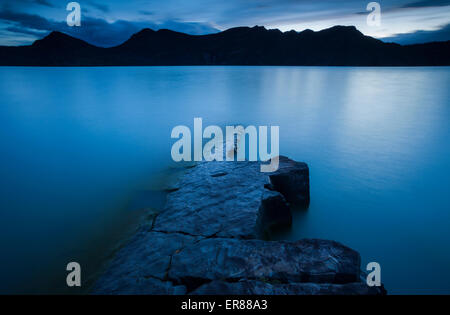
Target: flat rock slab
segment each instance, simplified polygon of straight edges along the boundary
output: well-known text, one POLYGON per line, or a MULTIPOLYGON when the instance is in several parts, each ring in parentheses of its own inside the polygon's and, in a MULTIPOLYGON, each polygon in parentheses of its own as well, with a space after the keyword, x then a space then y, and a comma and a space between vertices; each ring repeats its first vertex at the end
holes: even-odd
POLYGON ((195 242, 197 238, 177 233, 169 234, 152 232, 147 229, 142 228, 130 241, 126 246, 119 250, 105 272, 96 283, 93 289, 93 294, 184 294, 186 290, 185 286, 181 286, 173 285, 167 278, 167 273, 171 265, 172 255, 180 251, 185 247, 195 242))
POLYGON ((273 173, 261 173, 259 162, 203 162, 188 170, 181 178, 177 184, 177 189, 169 193, 166 205, 161 214, 157 217, 154 230, 166 232, 179 232, 192 235, 209 237, 214 236, 250 239, 262 237, 265 229, 273 225, 289 225, 291 221, 291 215, 287 202, 294 202, 307 206, 309 202, 309 173, 308 166, 304 163, 296 162, 284 157, 280 157, 279 170, 273 173))
POLYGON ((119 251, 105 273, 97 282, 92 293, 97 294, 227 294, 284 294, 333 294, 337 293, 358 294, 381 293, 380 289, 369 292, 369 288, 360 281, 360 255, 355 251, 334 241, 310 239, 293 242, 280 241, 242 240, 231 238, 198 238, 177 233, 164 233, 141 230, 123 249, 119 251))
POLYGON ((259 162, 205 162, 187 170, 168 195, 166 207, 151 223, 144 226, 116 255, 92 289, 93 294, 385 294, 384 288, 368 288, 360 279, 360 255, 355 251, 337 242, 313 239, 292 242, 284 241, 266 241, 259 239, 264 230, 275 225, 286 225, 291 223, 290 202, 305 206, 309 205, 309 171, 306 164, 280 157, 280 167, 276 173, 261 173, 259 162))
POLYGON ((358 294, 368 288, 360 282, 360 255, 355 251, 334 241, 310 239, 293 242, 278 241, 272 242, 257 240, 242 240, 231 238, 198 238, 178 233, 164 233, 143 230, 133 237, 129 244, 119 251, 105 273, 97 282, 93 290, 93 294, 178 294, 207 292, 213 294, 228 292, 235 294, 254 294, 251 292, 273 292, 269 294, 284 294, 333 293, 344 287, 346 292, 358 294), (347 286, 333 286, 336 284, 355 284, 347 286))
POLYGON ((274 242, 258 240, 243 240, 214 238, 202 240, 185 248, 181 251, 173 255, 171 267, 167 276, 175 283, 184 284, 190 291, 203 283, 225 278, 227 282, 234 282, 244 279, 263 279, 269 281, 277 281, 283 283, 303 282, 324 283, 348 283, 360 281, 360 255, 355 251, 336 242, 321 240, 303 240, 295 242, 278 241, 274 242))

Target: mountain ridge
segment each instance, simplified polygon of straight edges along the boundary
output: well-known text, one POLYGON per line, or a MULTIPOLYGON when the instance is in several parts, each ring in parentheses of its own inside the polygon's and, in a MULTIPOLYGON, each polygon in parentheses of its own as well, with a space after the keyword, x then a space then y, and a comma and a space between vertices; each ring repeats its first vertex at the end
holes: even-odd
POLYGON ((450 41, 408 45, 402 45, 394 43, 386 43, 361 33, 356 27, 339 25, 319 31, 305 30, 300 32, 292 31, 283 32, 277 29, 267 29, 261 26, 232 28, 218 33, 203 35, 191 35, 166 29, 154 30, 146 28, 134 34, 122 44, 108 48, 98 47, 66 34, 55 31, 27 46, 0 46, 0 65, 5 66, 115 66, 200 65, 285 65, 308 66, 435 66, 450 65, 450 41))

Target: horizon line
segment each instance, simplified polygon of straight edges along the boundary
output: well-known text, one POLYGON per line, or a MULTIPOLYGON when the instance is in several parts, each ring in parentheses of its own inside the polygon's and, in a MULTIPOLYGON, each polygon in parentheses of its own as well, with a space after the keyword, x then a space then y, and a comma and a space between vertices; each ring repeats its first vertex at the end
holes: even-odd
POLYGON ((252 29, 256 28, 263 29, 267 31, 277 31, 283 34, 294 32, 298 34, 306 32, 310 32, 317 33, 339 27, 346 28, 353 28, 364 36, 372 38, 388 44, 394 44, 402 46, 406 46, 419 45, 433 43, 446 42, 450 41, 450 39, 442 41, 434 41, 419 43, 409 44, 405 45, 397 43, 392 41, 388 42, 382 40, 382 39, 370 36, 365 34, 359 30, 356 26, 352 25, 345 25, 339 24, 326 28, 317 31, 307 28, 303 30, 299 31, 293 29, 287 31, 283 31, 278 28, 268 28, 265 26, 257 25, 252 26, 239 26, 233 27, 223 30, 218 30, 217 32, 204 34, 191 34, 183 32, 177 31, 171 29, 165 28, 154 29, 150 27, 145 27, 133 34, 127 39, 121 43, 117 45, 113 46, 100 46, 89 42, 83 39, 73 35, 65 33, 66 32, 56 30, 50 31, 43 37, 34 41, 30 44, 20 45, 0 45, 0 47, 26 47, 34 45, 37 42, 42 40, 46 38, 50 35, 54 33, 58 33, 84 42, 92 46, 99 48, 103 48, 107 49, 119 46, 131 39, 135 35, 140 33, 146 30, 150 30, 154 32, 165 31, 169 31, 175 33, 181 34, 194 37, 201 37, 214 35, 229 31, 235 29, 252 29))

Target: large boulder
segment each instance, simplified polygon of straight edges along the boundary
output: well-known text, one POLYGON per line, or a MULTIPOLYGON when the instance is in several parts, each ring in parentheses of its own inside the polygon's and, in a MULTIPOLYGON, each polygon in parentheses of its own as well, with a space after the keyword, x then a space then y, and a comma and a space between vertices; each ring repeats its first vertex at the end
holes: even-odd
POLYGON ((271 183, 273 186, 274 190, 279 191, 285 197, 287 201, 305 207, 309 206, 310 200, 309 177, 309 169, 306 163, 294 161, 284 156, 280 156, 279 161, 279 169, 275 172, 269 175, 271 183))

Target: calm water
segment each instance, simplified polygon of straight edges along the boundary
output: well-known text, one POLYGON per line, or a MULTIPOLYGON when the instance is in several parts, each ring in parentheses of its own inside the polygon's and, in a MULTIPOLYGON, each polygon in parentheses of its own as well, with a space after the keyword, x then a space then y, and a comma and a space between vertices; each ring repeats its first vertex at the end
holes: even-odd
POLYGON ((104 256, 118 240, 128 233, 145 207, 159 207, 161 198, 151 192, 160 189, 168 168, 173 166, 170 159, 171 129, 178 124, 193 126, 193 117, 202 117, 204 125, 280 125, 280 154, 309 163, 311 175, 311 205, 308 211, 295 211, 293 228, 275 237, 292 240, 308 237, 334 239, 360 251, 364 264, 370 261, 380 262, 382 269, 382 279, 390 293, 450 293, 450 106, 450 68, 312 68, 290 67, 152 67, 119 68, 0 68, 0 292, 61 292, 65 279, 65 265, 70 261, 79 261, 88 274, 98 269, 104 256), (136 195, 144 196, 137 204, 136 195))

